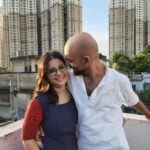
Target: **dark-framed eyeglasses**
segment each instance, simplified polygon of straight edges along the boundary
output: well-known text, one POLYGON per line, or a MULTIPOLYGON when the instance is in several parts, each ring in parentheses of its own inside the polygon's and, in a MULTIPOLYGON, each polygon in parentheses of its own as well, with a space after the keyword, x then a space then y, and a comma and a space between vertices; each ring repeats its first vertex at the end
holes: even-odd
POLYGON ((67 66, 63 64, 60 64, 57 69, 56 67, 49 68, 47 72, 48 72, 48 74, 52 75, 56 75, 58 71, 58 70, 62 72, 66 72, 67 68, 67 66))

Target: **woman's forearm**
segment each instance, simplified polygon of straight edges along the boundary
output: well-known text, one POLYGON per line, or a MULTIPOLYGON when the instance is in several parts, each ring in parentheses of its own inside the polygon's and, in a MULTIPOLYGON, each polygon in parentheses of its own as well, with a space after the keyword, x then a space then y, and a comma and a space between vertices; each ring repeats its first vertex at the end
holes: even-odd
POLYGON ((23 141, 23 145, 25 149, 26 150, 40 150, 39 146, 36 140, 34 139, 29 139, 31 140, 27 140, 23 141))

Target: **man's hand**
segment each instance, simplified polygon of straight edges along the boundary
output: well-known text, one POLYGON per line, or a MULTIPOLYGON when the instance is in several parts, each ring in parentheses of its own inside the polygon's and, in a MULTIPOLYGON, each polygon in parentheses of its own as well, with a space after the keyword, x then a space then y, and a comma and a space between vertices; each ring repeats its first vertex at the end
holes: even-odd
POLYGON ((146 115, 145 116, 150 122, 150 112, 146 115))
POLYGON ((143 103, 144 102, 140 101, 138 103, 133 106, 136 110, 144 115, 145 115, 145 116, 149 121, 150 119, 150 112, 143 103))
POLYGON ((37 141, 41 141, 42 137, 44 137, 44 132, 42 127, 38 127, 40 128, 38 129, 36 135, 36 139, 37 141))

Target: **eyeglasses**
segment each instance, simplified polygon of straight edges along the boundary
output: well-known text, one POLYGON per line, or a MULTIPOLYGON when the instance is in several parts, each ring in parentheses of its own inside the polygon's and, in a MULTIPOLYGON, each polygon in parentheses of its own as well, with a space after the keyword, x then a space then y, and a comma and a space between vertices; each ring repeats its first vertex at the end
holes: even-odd
POLYGON ((58 70, 62 72, 65 72, 67 68, 64 64, 61 64, 57 67, 59 68, 52 67, 54 68, 49 68, 47 72, 51 75, 56 75, 58 70))

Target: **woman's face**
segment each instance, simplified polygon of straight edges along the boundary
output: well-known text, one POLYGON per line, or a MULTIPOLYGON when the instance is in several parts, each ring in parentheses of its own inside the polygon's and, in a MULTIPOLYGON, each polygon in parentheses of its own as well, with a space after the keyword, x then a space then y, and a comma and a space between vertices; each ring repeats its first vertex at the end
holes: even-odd
POLYGON ((68 75, 67 68, 61 60, 57 59, 52 59, 54 60, 49 61, 48 66, 48 72, 47 70, 48 78, 49 82, 53 85, 51 86, 57 87, 61 87, 65 85, 68 78, 68 75))

